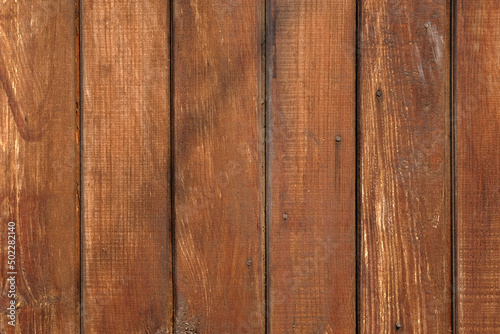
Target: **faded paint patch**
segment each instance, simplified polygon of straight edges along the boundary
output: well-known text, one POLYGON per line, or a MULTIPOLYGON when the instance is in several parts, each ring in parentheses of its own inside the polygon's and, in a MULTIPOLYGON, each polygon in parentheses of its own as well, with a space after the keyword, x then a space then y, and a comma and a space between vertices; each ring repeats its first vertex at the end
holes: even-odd
POLYGON ((434 58, 436 62, 436 63, 440 64, 442 59, 442 55, 443 53, 442 51, 444 43, 444 37, 440 35, 438 31, 438 27, 429 22, 428 21, 425 25, 429 39, 432 49, 434 58))

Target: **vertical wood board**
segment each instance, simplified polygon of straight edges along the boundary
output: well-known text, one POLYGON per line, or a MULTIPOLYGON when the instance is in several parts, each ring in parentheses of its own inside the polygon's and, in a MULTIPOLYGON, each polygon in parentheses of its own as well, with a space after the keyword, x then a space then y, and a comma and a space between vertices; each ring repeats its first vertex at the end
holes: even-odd
POLYGON ((499 192, 500 182, 500 148, 499 144, 500 128, 500 78, 499 74, 500 36, 500 2, 481 0, 479 1, 457 1, 455 17, 454 72, 455 136, 455 224, 457 273, 456 306, 456 333, 493 333, 500 332, 500 196, 499 192))
POLYGON ((229 2, 225 1, 177 0, 173 2, 173 96, 175 237, 174 261, 175 265, 175 333, 264 333, 265 310, 264 305, 264 251, 263 214, 264 185, 263 178, 264 151, 261 62, 262 4, 257 0, 229 2))
POLYGON ((0 4, 0 164, 2 171, 0 178, 0 211, 1 245, 0 256, 1 266, 0 279, 2 315, 0 319, 0 333, 78 333, 80 292, 78 190, 79 192, 78 125, 77 50, 75 44, 77 33, 75 29, 75 4, 70 1, 15 1, 7 0, 0 4), (7 309, 11 300, 15 302, 17 319, 15 327, 8 324, 7 309), (6 279, 15 276, 16 298, 11 298, 11 283, 6 279), (10 230, 16 238, 8 238, 8 222, 15 222, 15 229, 10 230), (8 260, 15 261, 12 268, 8 268, 8 260))
POLYGON ((360 330, 364 333, 448 333, 451 329, 451 284, 450 175, 449 48, 450 14, 449 1, 443 0, 404 1, 362 0, 359 9, 359 40, 360 46, 359 73, 359 196, 360 232, 359 312, 360 330))
POLYGON ((356 1, 339 0, 331 1, 318 0, 309 2, 273 0, 268 2, 267 35, 267 83, 268 97, 267 120, 268 164, 267 168, 268 294, 268 333, 356 333, 356 283, 355 158, 355 115, 356 1))
POLYGON ((84 303, 83 318, 85 333, 170 333, 172 325, 172 292, 171 269, 170 214, 170 160, 169 7, 168 2, 157 0, 126 2, 113 0, 99 1, 83 0, 83 32, 82 45, 83 69, 83 218, 84 235, 83 264, 83 299, 84 303))

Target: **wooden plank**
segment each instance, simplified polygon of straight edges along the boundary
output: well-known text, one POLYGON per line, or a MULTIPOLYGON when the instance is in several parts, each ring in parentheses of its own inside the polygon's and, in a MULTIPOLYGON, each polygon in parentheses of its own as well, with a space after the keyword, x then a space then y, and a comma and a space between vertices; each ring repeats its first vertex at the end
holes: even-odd
POLYGON ((0 319, 0 333, 79 333, 79 309, 80 291, 78 194, 79 185, 78 132, 78 115, 77 58, 75 22, 75 3, 70 1, 44 0, 22 1, 6 0, 0 6, 0 165, 2 169, 0 180, 1 271, 0 278, 2 315, 0 319), (7 268, 9 245, 7 234, 9 221, 15 223, 15 246, 15 263, 13 268, 7 268), (12 299, 15 303, 17 319, 14 327, 8 324, 7 309, 12 299), (15 276, 16 294, 15 299, 9 297, 10 285, 6 278, 15 276))
POLYGON ((356 333, 356 284, 355 159, 355 76, 356 1, 346 0, 316 0, 307 2, 274 0, 269 3, 268 28, 268 77, 268 191, 268 259, 269 333, 356 333))
POLYGON ((360 47, 359 87, 360 101, 359 121, 360 201, 360 249, 359 324, 361 333, 448 333, 451 329, 451 247, 450 212, 449 53, 449 2, 445 0, 399 1, 363 0, 359 11, 360 47))
POLYGON ((175 333, 264 333, 264 273, 263 192, 264 144, 261 72, 262 9, 260 0, 229 1, 176 0, 173 4, 173 74, 174 138, 175 258, 175 333))
POLYGON ((500 152, 499 140, 500 132, 500 84, 498 55, 500 50, 500 3, 496 1, 481 0, 477 1, 456 1, 456 33, 454 53, 454 96, 456 124, 455 131, 455 191, 457 283, 456 323, 457 333, 500 333, 500 206, 500 163, 498 159, 500 152))
POLYGON ((84 273, 83 292, 84 310, 83 319, 85 333, 170 333, 172 329, 172 303, 170 225, 170 188, 169 45, 169 2, 159 0, 137 1, 99 1, 83 0, 83 35, 82 44, 83 66, 83 177, 84 273))

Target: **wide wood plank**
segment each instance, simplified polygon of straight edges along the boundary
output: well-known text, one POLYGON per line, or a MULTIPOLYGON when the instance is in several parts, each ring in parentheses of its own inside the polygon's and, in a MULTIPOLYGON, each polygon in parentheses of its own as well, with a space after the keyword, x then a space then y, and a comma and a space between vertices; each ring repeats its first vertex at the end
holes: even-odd
POLYGON ((261 78, 262 9, 260 0, 234 1, 204 0, 173 0, 173 72, 174 154, 175 250, 175 333, 264 333, 264 298, 263 167, 264 163, 262 89, 261 78))
POLYGON ((454 96, 456 124, 455 143, 456 257, 457 261, 456 322, 457 333, 500 333, 500 192, 500 147, 499 143, 500 133, 500 65, 499 61, 500 49, 500 2, 488 0, 467 1, 459 0, 456 5, 456 33, 454 59, 454 96))
POLYGON ((359 149, 360 249, 359 324, 361 333, 448 333, 451 329, 451 243, 450 216, 449 57, 449 1, 442 0, 403 1, 361 0, 360 11, 359 120, 359 149))
POLYGON ((356 333, 356 264, 355 177, 356 173, 355 154, 355 76, 356 1, 334 0, 295 1, 273 0, 268 2, 268 68, 267 72, 268 88, 268 164, 267 168, 268 248, 268 332, 272 334, 285 333, 356 333))
POLYGON ((106 0, 102 1, 83 0, 83 33, 82 46, 83 68, 83 213, 84 238, 83 317, 85 333, 170 333, 172 324, 171 248, 170 235, 170 185, 169 56, 169 3, 161 0, 131 1, 106 0))
POLYGON ((71 1, 45 0, 21 1, 7 0, 0 3, 0 169, 0 215, 1 241, 0 260, 2 269, 0 273, 1 303, 0 333, 79 333, 79 308, 80 292, 78 192, 79 188, 78 123, 77 50, 75 44, 77 33, 75 29, 75 3, 71 1), (14 327, 8 324, 7 309, 11 300, 15 303, 17 318, 14 327), (6 278, 15 276, 16 298, 10 298, 10 285, 6 278), (9 251, 15 249, 15 262, 11 268, 7 267, 9 251), (15 222, 15 229, 8 240, 8 222, 15 222))

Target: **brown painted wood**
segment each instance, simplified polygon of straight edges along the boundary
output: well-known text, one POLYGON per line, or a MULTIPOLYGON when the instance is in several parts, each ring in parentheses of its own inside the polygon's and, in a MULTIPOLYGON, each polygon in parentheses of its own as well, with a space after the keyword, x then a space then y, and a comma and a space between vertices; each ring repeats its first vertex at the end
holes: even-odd
POLYGON ((78 132, 78 115, 77 58, 74 2, 50 0, 16 1, 7 0, 0 4, 0 162, 1 169, 0 184, 1 271, 0 275, 1 297, 0 333, 79 333, 79 308, 80 292, 78 191, 79 187, 78 132), (9 326, 6 311, 10 301, 7 280, 11 276, 16 276, 17 291, 15 301, 17 309, 17 322, 15 327, 9 326), (8 251, 7 224, 12 221, 16 223, 15 267, 12 271, 7 268, 8 251), (6 275, 8 271, 18 272, 14 275, 6 275))
POLYGON ((83 320, 85 333, 170 333, 172 324, 170 216, 169 71, 169 2, 159 0, 139 1, 101 1, 83 0, 83 37, 82 41, 83 71, 83 182, 84 268, 83 294, 84 306, 83 320))
POLYGON ((359 121, 359 136, 360 262, 359 311, 360 329, 361 333, 448 333, 451 329, 451 254, 450 206, 449 67, 449 4, 447 0, 403 1, 362 0, 359 13, 360 45, 359 90, 360 98, 359 121))
POLYGON ((268 142, 268 203, 268 259, 269 333, 356 333, 355 293, 356 289, 355 192, 355 60, 356 2, 347 0, 317 0, 309 2, 274 0, 269 2, 268 29, 268 142))
POLYGON ((176 0, 173 4, 173 87, 174 127, 175 261, 175 333, 264 333, 264 292, 263 173, 264 163, 262 90, 261 77, 262 8, 259 0, 235 1, 176 0))
POLYGON ((500 332, 500 211, 497 204, 500 172, 496 142, 500 132, 498 64, 500 5, 491 0, 456 1, 454 53, 454 166, 450 165, 450 93, 450 0, 397 1, 365 0, 359 1, 358 136, 358 237, 359 242, 358 321, 356 325, 355 208, 356 157, 355 90, 356 1, 314 0, 308 2, 277 0, 226 1, 174 0, 172 78, 170 71, 170 3, 158 0, 129 2, 82 0, 84 17, 82 42, 84 111, 83 118, 83 310, 80 304, 80 176, 78 3, 52 0, 6 1, 0 5, 0 164, 3 168, 0 186, 1 263, 7 263, 7 223, 16 221, 17 327, 8 326, 5 311, 9 302, 5 265, 0 273, 0 333, 80 333, 80 309, 85 333, 264 333, 267 315, 268 333, 355 333, 409 333, 448 333, 451 329, 451 307, 454 302, 456 332, 500 332), (175 282, 172 277, 170 169, 170 129, 173 133, 175 282), (456 300, 451 297, 451 213, 455 219, 456 300), (267 195, 268 302, 265 310, 264 201, 267 195), (264 130, 264 86, 268 86, 267 134, 264 130), (267 135, 267 193, 265 197, 264 140, 267 135), (264 37, 267 41, 267 78, 264 73, 264 37), (264 7, 268 7, 267 37, 264 28, 264 7), (171 90, 175 117, 170 124, 171 90), (454 190, 454 213, 450 206, 450 191, 454 190), (451 190, 450 168, 455 172, 451 190))
POLYGON ((456 317, 457 333, 500 333, 500 196, 499 192, 500 182, 499 142, 500 130, 500 84, 498 55, 500 50, 500 3, 496 1, 479 0, 481 1, 456 1, 456 33, 454 55, 455 111, 456 115, 455 148, 456 251, 457 267, 456 317))

